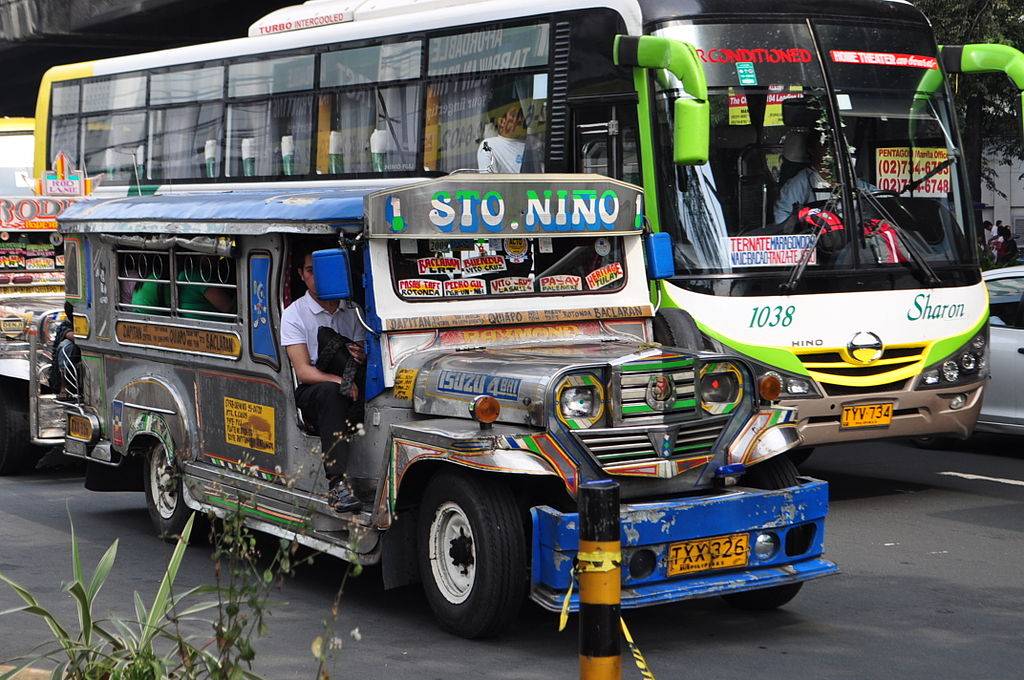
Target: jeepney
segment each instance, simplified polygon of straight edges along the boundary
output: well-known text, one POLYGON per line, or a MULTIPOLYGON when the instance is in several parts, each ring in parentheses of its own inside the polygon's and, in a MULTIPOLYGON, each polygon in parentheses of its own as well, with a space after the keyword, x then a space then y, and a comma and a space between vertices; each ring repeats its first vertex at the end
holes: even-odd
POLYGON ((67 295, 80 326, 80 395, 68 408, 66 452, 86 459, 89 489, 144 491, 155 528, 165 536, 178 532, 191 511, 242 512, 254 528, 359 564, 380 564, 386 588, 421 581, 440 625, 467 638, 495 634, 512 620, 526 594, 543 607, 558 611, 572 580, 577 545, 575 497, 581 482, 612 477, 622 485, 623 608, 722 594, 739 607, 771 608, 789 601, 805 581, 837 571, 822 555, 827 484, 799 477, 784 452, 799 443, 788 411, 760 401, 750 368, 736 357, 668 348, 652 342, 650 279, 672 275, 668 235, 645 235, 641 189, 597 175, 454 175, 426 182, 321 189, 159 195, 78 203, 61 216, 62 229, 86 281, 68 281, 67 295), (329 509, 319 441, 295 412, 293 372, 277 338, 282 309, 303 294, 294 255, 315 238, 314 273, 320 298, 357 301, 366 334, 365 416, 348 443, 346 475, 365 506, 359 514, 338 515, 329 509), (233 293, 236 308, 211 313, 182 310, 183 286, 217 286, 233 293), (132 291, 149 284, 167 286, 168 305, 140 305, 132 291))
POLYGON ((0 197, 0 475, 16 473, 36 463, 47 447, 62 444, 64 431, 63 408, 55 401, 56 395, 49 385, 49 372, 54 334, 63 316, 63 288, 64 282, 62 237, 57 230, 56 216, 70 203, 69 199, 38 196, 0 197))

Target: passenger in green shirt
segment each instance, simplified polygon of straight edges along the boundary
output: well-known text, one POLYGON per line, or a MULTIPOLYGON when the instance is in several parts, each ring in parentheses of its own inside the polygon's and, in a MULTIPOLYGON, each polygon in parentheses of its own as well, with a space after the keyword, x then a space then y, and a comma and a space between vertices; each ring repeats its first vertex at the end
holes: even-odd
MULTIPOLYGON (((186 281, 185 272, 178 274, 178 302, 180 311, 211 312, 229 313, 235 310, 235 296, 233 290, 211 286, 186 284, 180 283, 186 281)), ((148 307, 161 307, 166 308, 170 306, 168 284, 154 280, 145 282, 133 293, 130 304, 148 307)), ((208 319, 213 318, 204 315, 183 313, 182 317, 196 319, 208 319)), ((144 309, 138 311, 166 316, 168 312, 162 310, 144 309)))

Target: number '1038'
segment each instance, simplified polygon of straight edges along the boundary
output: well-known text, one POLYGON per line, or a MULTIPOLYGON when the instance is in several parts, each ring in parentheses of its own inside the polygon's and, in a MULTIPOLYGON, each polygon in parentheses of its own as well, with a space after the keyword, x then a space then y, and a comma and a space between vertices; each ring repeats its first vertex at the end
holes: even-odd
POLYGON ((796 307, 792 305, 784 307, 778 304, 777 306, 757 306, 753 307, 750 322, 748 327, 752 328, 775 327, 779 326, 788 327, 792 322, 796 307))

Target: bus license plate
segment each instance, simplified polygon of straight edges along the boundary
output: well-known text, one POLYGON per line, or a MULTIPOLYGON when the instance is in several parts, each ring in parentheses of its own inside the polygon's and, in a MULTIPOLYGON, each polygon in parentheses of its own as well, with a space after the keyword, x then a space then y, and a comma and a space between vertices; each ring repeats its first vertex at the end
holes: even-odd
POLYGON ((673 543, 669 546, 668 555, 667 576, 674 576, 709 570, 746 566, 749 558, 749 536, 745 533, 728 535, 673 543))
POLYGON ((862 404, 843 406, 841 418, 841 428, 876 427, 888 427, 891 423, 893 412, 893 403, 877 403, 873 404, 862 404))

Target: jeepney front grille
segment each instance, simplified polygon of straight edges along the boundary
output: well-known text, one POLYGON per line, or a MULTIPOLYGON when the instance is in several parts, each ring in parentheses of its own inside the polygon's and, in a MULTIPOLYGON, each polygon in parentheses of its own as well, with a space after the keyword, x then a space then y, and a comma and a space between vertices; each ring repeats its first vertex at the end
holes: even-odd
POLYGON ((579 430, 572 432, 584 448, 603 467, 630 462, 641 462, 653 460, 671 460, 711 454, 728 418, 690 422, 677 428, 639 429, 623 429, 579 430), (676 434, 669 456, 660 455, 661 449, 654 446, 667 432, 670 436, 674 429, 676 434))
POLYGON ((619 416, 623 425, 634 425, 663 422, 666 416, 682 416, 694 414, 696 410, 694 359, 679 355, 665 355, 625 364, 618 368, 619 416), (662 375, 670 377, 674 385, 674 399, 666 404, 663 409, 656 409, 647 401, 648 387, 652 379, 662 375))

